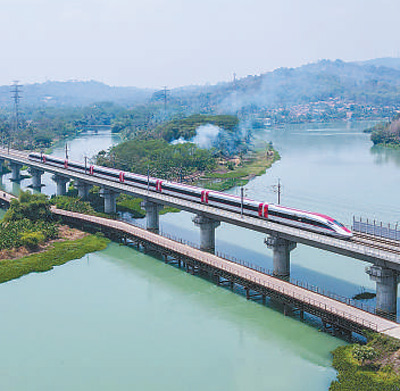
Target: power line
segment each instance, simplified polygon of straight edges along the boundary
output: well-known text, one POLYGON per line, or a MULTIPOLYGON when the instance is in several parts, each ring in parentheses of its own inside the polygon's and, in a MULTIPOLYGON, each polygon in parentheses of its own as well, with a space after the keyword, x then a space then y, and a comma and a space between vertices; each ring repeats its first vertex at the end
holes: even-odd
MULTIPOLYGON (((14 136, 18 133, 19 125, 19 104, 21 99, 22 85, 18 83, 20 82, 15 80, 11 86, 11 98, 13 99, 14 103, 14 136)), ((9 139, 8 148, 10 148, 11 136, 12 135, 9 135, 9 139)))
POLYGON ((167 112, 167 93, 170 91, 166 88, 168 87, 166 86, 163 87, 164 97, 163 95, 164 102, 164 106, 165 116, 167 112))

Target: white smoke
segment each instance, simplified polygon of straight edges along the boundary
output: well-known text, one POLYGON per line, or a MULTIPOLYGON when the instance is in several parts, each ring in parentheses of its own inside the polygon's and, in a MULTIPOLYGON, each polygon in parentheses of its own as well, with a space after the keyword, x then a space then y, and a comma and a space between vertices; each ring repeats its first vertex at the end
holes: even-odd
POLYGON ((196 130, 196 135, 191 141, 201 148, 209 149, 215 145, 217 141, 219 135, 222 130, 220 127, 210 124, 199 126, 196 130))
POLYGON ((182 144, 188 142, 194 143, 200 148, 209 149, 217 145, 219 135, 223 133, 223 129, 217 126, 209 124, 199 126, 196 130, 196 135, 190 140, 185 140, 182 136, 178 139, 172 141, 169 143, 175 145, 182 144))
POLYGON ((174 140, 169 143, 173 145, 179 144, 182 144, 187 142, 189 142, 182 137, 179 137, 181 138, 174 140))

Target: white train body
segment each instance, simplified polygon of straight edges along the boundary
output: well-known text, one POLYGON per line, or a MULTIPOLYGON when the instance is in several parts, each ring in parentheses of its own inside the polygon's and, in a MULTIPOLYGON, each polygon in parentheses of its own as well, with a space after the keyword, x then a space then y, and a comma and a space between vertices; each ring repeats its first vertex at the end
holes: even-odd
POLYGON ((31 160, 38 161, 44 164, 55 166, 101 178, 110 180, 155 192, 161 193, 183 199, 208 205, 238 213, 242 213, 242 206, 244 215, 251 216, 328 235, 343 238, 351 238, 352 232, 341 223, 328 216, 316 213, 299 210, 278 205, 261 202, 246 198, 243 198, 243 207, 241 198, 237 196, 225 193, 204 189, 197 187, 169 181, 164 181, 160 179, 95 165, 91 165, 86 168, 84 164, 38 153, 32 153, 28 156, 31 160))

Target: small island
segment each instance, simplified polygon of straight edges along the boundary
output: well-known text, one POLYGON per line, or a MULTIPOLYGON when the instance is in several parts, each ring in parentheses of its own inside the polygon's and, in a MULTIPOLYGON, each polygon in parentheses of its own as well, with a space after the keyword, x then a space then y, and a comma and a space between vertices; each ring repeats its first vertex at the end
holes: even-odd
POLYGON ((376 145, 393 148, 397 149, 400 148, 400 117, 398 114, 392 121, 379 123, 373 127, 367 129, 363 131, 366 133, 370 133, 371 140, 375 146, 376 145))
POLYGON ((107 247, 109 240, 99 235, 90 235, 86 233, 59 223, 52 215, 50 201, 44 194, 32 194, 28 191, 21 193, 19 199, 14 199, 0 224, 0 283, 12 280, 33 272, 45 272, 50 270, 55 266, 61 265, 71 260, 82 258, 85 254, 103 249, 107 247))
POLYGON ((370 333, 367 344, 363 345, 357 344, 351 344, 337 348, 333 353, 333 366, 338 372, 338 379, 332 382, 330 387, 330 391, 340 391, 344 390, 353 391, 394 391, 400 389, 400 341, 390 337, 375 333, 370 333))
MULTIPOLYGON (((125 141, 113 147, 107 151, 101 151, 96 158, 97 165, 115 168, 144 175, 149 175, 171 181, 195 185, 212 190, 223 191, 238 186, 243 186, 256 176, 263 174, 280 156, 271 143, 267 143, 263 149, 252 149, 252 128, 241 128, 239 119, 235 116, 229 115, 193 115, 185 118, 171 120, 156 126, 133 126, 130 120, 126 119, 124 123, 118 122, 118 126, 114 125, 113 132, 120 131, 125 141)), ((121 195, 117 202, 118 211, 130 211, 134 217, 144 217, 145 213, 140 207, 140 200, 126 195, 121 195)), ((176 211, 171 208, 164 208, 161 213, 176 211)))

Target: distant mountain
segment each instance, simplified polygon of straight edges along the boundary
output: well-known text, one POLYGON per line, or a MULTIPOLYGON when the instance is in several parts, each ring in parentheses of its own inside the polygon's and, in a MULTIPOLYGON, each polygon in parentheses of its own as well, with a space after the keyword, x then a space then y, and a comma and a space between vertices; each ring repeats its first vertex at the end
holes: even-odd
POLYGON ((324 60, 295 68, 280 68, 274 71, 255 76, 249 76, 230 83, 223 83, 212 86, 193 87, 171 90, 171 97, 183 105, 197 104, 199 108, 216 107, 218 112, 233 113, 244 108, 248 111, 264 108, 286 107, 333 99, 338 99, 361 104, 381 106, 386 105, 400 105, 400 70, 390 67, 350 62, 324 60))
POLYGON ((361 65, 392 68, 395 69, 400 70, 400 58, 399 58, 385 57, 387 58, 382 58, 374 59, 363 61, 355 62, 356 64, 361 65))
MULTIPOLYGON (((22 101, 24 105, 33 106, 86 106, 96 102, 109 101, 126 106, 130 106, 134 104, 144 102, 152 95, 153 91, 149 89, 141 89, 133 87, 112 87, 100 82, 92 81, 82 82, 84 81, 72 81, 64 82, 50 81, 45 83, 27 84, 22 87, 22 101)), ((10 106, 11 102, 10 95, 10 86, 0 86, 0 107, 10 106)))
MULTIPOLYGON (((245 108, 248 111, 264 108, 285 107, 335 99, 374 106, 400 106, 400 58, 381 58, 359 62, 349 62, 324 60, 295 68, 279 68, 274 71, 254 76, 248 76, 233 82, 219 83, 215 85, 193 86, 171 89, 168 93, 168 108, 173 106, 183 108, 186 113, 234 113, 245 108)), ((154 93, 154 90, 131 87, 112 87, 96 81, 71 81, 69 82, 51 82, 23 85, 23 104, 30 106, 84 106, 103 101, 113 102, 127 107, 148 102, 163 103, 164 93, 154 93)), ((10 86, 0 86, 0 107, 10 106, 12 102, 10 98, 10 86)))

